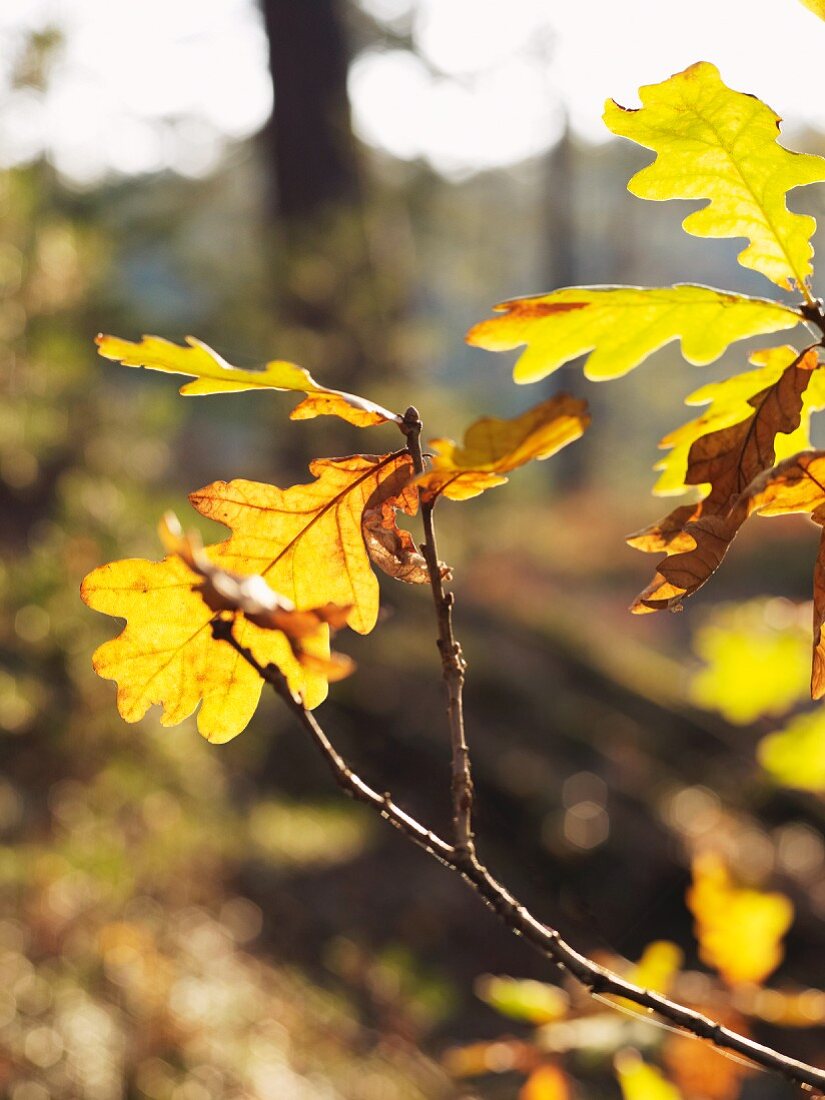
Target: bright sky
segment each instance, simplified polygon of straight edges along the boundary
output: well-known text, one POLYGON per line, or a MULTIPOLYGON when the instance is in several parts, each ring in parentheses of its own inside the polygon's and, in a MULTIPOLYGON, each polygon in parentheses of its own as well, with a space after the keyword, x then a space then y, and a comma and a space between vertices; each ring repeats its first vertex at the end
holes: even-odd
MULTIPOLYGON (((558 135, 565 110, 576 132, 594 142, 607 137, 600 121, 605 97, 635 106, 639 84, 657 82, 697 60, 715 61, 728 85, 762 97, 792 125, 809 124, 825 130, 825 98, 822 93, 825 25, 794 0, 573 0, 359 0, 364 8, 391 27, 411 31, 419 56, 401 49, 370 50, 356 59, 349 79, 356 129, 363 139, 401 158, 424 157, 440 171, 457 176, 518 161, 546 150, 558 135)), ((45 147, 63 173, 89 184, 111 171, 130 174, 166 167, 199 176, 213 168, 227 141, 256 132, 271 107, 263 29, 254 0, 0 0, 0 162, 24 161, 45 147), (64 29, 67 41, 47 96, 7 92, 7 81, 23 31, 52 25, 64 29)))

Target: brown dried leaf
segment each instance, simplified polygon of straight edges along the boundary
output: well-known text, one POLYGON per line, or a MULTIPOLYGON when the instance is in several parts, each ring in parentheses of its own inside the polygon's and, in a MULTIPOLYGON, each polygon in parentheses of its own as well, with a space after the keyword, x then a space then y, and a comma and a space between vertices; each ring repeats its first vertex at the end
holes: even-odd
POLYGON ((800 425, 804 394, 817 363, 816 353, 812 350, 794 360, 774 382, 748 398, 753 414, 736 424, 699 436, 690 448, 685 483, 691 485, 710 484, 709 494, 696 505, 680 505, 657 524, 630 537, 629 544, 646 552, 665 551, 668 556, 659 566, 654 579, 637 598, 631 609, 636 614, 677 606, 683 597, 690 595, 705 583, 720 564, 739 528, 750 512, 747 502, 739 498, 756 477, 774 465, 776 435, 793 433, 800 425))

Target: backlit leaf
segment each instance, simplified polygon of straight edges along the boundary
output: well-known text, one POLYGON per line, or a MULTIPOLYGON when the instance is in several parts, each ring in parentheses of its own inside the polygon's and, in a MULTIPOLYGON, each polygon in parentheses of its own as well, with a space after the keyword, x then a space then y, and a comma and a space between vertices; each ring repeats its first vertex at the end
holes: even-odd
POLYGON ((485 417, 473 423, 465 433, 463 446, 448 439, 434 439, 429 442, 436 451, 428 471, 417 479, 424 499, 431 499, 439 495, 455 500, 469 499, 492 487, 507 482, 505 474, 530 461, 546 459, 581 436, 590 422, 586 402, 566 394, 559 394, 512 419, 485 417))
POLYGON ((356 455, 343 458, 314 460, 309 469, 317 480, 285 489, 245 480, 217 482, 189 495, 198 512, 233 529, 231 538, 210 550, 210 559, 231 571, 260 573, 271 587, 302 609, 330 603, 351 607, 347 624, 360 633, 368 633, 375 624, 378 612, 378 584, 371 567, 362 527, 364 513, 389 499, 387 485, 393 489, 392 505, 414 515, 417 505, 416 491, 408 484, 412 474, 412 462, 406 450, 382 456, 356 455))
POLYGON ((113 336, 100 334, 96 339, 100 355, 131 367, 140 367, 161 372, 191 376, 194 380, 183 385, 179 392, 184 395, 221 394, 259 389, 304 392, 309 396, 292 411, 292 419, 307 419, 321 415, 335 415, 359 427, 369 426, 391 420, 400 423, 401 417, 364 398, 319 385, 305 369, 286 361, 271 361, 261 370, 244 370, 234 367, 207 345, 193 337, 186 337, 188 347, 178 345, 156 336, 143 336, 139 344, 113 336))
MULTIPOLYGON (((122 634, 98 647, 93 657, 94 670, 103 678, 118 682, 117 704, 120 715, 128 722, 139 721, 155 703, 162 706, 161 724, 172 726, 182 721, 199 707, 197 723, 202 736, 215 743, 227 742, 245 728, 257 707, 263 684, 256 671, 226 643, 214 639, 210 626, 216 615, 198 593, 199 580, 177 554, 158 562, 136 559, 113 562, 98 568, 84 579, 80 596, 93 610, 127 620, 122 634)), ((233 630, 239 643, 250 648, 260 664, 274 663, 286 676, 292 691, 302 693, 306 705, 313 708, 327 696, 327 681, 323 674, 300 665, 285 634, 240 619, 233 630)), ((306 642, 306 650, 325 662, 329 657, 327 627, 306 642)))
POLYGON ((781 715, 808 695, 810 644, 793 606, 788 606, 794 620, 776 626, 767 613, 768 601, 756 600, 715 609, 695 633, 693 640, 694 649, 703 662, 703 667, 692 679, 690 690, 692 700, 700 706, 720 712, 728 721, 737 724, 748 724, 765 715, 781 715))
MULTIPOLYGON (((739 374, 725 380, 709 383, 690 394, 684 401, 689 406, 708 405, 699 416, 671 432, 661 440, 659 447, 669 451, 654 467, 661 472, 653 491, 656 495, 674 495, 684 493, 692 487, 686 480, 690 448, 699 437, 743 421, 752 415, 753 407, 750 403, 755 394, 776 383, 798 354, 792 346, 785 345, 753 352, 748 359, 758 369, 739 374)), ((775 441, 776 462, 809 447, 809 426, 811 413, 825 407, 825 371, 819 371, 812 376, 804 394, 800 426, 791 434, 780 434, 775 441)), ((703 490, 708 491, 711 486, 702 486, 703 490)))
POLYGON ((722 858, 711 852, 705 852, 695 859, 693 865, 693 884, 687 894, 687 903, 695 919, 695 926, 701 960, 718 971, 728 985, 743 983, 761 983, 779 964, 783 957, 782 939, 792 923, 794 912, 792 904, 785 895, 734 886, 722 858))
POLYGON ((611 131, 656 152, 656 160, 634 176, 627 187, 633 194, 646 199, 705 199, 708 204, 684 218, 683 228, 694 236, 716 238, 746 238, 749 243, 739 256, 741 265, 760 272, 783 288, 804 287, 812 271, 810 239, 817 224, 813 218, 788 211, 785 194, 794 188, 825 180, 825 158, 789 152, 776 142, 780 120, 769 107, 754 97, 726 87, 714 65, 702 61, 656 85, 640 88, 641 109, 628 109, 608 100, 603 120, 611 131))
POLYGON ((485 975, 477 980, 476 987, 477 995, 502 1015, 538 1026, 563 1019, 569 1011, 570 1001, 566 993, 557 986, 530 979, 517 979, 504 976, 485 975))
POLYGON ((169 552, 177 555, 200 580, 196 591, 213 612, 240 612, 248 622, 264 629, 280 631, 286 636, 296 660, 305 669, 321 673, 329 681, 342 679, 354 671, 354 663, 342 654, 330 654, 328 659, 320 658, 318 652, 327 642, 327 627, 336 630, 344 626, 352 608, 329 603, 319 607, 298 610, 292 602, 270 588, 265 579, 258 574, 242 575, 223 569, 210 561, 198 533, 184 534, 174 513, 168 512, 159 523, 160 539, 169 552))
POLYGON ((775 782, 783 786, 820 793, 825 792, 825 717, 820 710, 792 718, 785 727, 768 735, 759 742, 757 756, 761 765, 775 782))
MULTIPOLYGON (((721 562, 737 532, 749 513, 749 504, 740 496, 757 476, 773 466, 775 459, 775 439, 779 433, 793 434, 801 424, 803 397, 817 363, 815 351, 809 351, 786 365, 774 382, 748 397, 746 403, 753 411, 740 422, 697 436, 689 447, 685 484, 699 486, 710 484, 710 492, 696 505, 679 506, 662 521, 630 537, 627 543, 646 552, 665 552, 669 556, 661 562, 652 582, 638 597, 631 609, 636 614, 674 606, 706 582, 721 562)), ((764 381, 761 371, 751 372, 757 385, 764 381)), ((743 399, 739 392, 736 405, 743 399)))
POLYGON ((614 1066, 621 1089, 624 1100, 682 1100, 682 1095, 678 1089, 668 1081, 659 1069, 644 1062, 635 1050, 625 1050, 618 1053, 614 1060, 614 1066))
POLYGON ((596 381, 621 377, 673 340, 681 339, 682 354, 692 364, 705 365, 719 358, 731 343, 741 339, 794 327, 802 319, 796 310, 776 302, 734 294, 699 285, 683 284, 670 287, 571 287, 543 295, 510 300, 493 307, 501 315, 473 325, 466 337, 469 344, 491 351, 504 351, 528 345, 513 368, 516 383, 536 382, 576 357, 590 353, 584 368, 585 376, 596 381))

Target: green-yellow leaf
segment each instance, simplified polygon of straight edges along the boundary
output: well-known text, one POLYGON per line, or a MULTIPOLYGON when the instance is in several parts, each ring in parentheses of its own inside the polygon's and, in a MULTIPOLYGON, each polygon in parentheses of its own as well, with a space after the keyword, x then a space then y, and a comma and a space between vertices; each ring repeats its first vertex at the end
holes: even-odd
POLYGON ((777 302, 734 294, 699 285, 683 284, 670 287, 575 287, 561 289, 546 295, 510 300, 493 307, 502 315, 478 323, 467 333, 467 343, 492 351, 501 351, 527 345, 514 367, 514 380, 519 383, 536 382, 576 357, 589 353, 584 372, 589 379, 602 380, 621 377, 672 340, 680 339, 684 357, 694 365, 705 365, 720 357, 731 343, 741 339, 794 327, 802 320, 798 311, 777 302))
POLYGON ((206 344, 191 336, 186 337, 188 347, 181 346, 156 336, 144 336, 138 344, 114 336, 99 334, 96 339, 100 355, 131 367, 140 367, 161 372, 191 376, 194 380, 183 385, 179 392, 186 396, 229 393, 260 389, 301 392, 309 396, 292 411, 292 419, 306 419, 321 415, 335 415, 357 426, 363 427, 388 421, 401 422, 401 417, 368 400, 355 395, 327 388, 317 383, 305 369, 286 361, 271 361, 261 370, 242 370, 231 365, 206 344))
POLYGON ((821 793, 825 790, 825 715, 819 710, 792 718, 785 727, 768 735, 759 742, 756 755, 761 765, 776 783, 787 787, 821 793))
POLYGON ((756 97, 727 88, 714 65, 702 61, 656 85, 640 88, 641 109, 628 109, 608 100, 603 119, 612 132, 657 152, 656 160, 633 177, 627 188, 635 195, 652 200, 703 199, 709 203, 683 220, 683 228, 695 236, 713 238, 746 238, 749 243, 739 256, 741 265, 759 272, 786 290, 798 285, 809 298, 805 283, 812 273, 810 240, 816 224, 813 218, 788 211, 785 194, 794 188, 825 180, 825 158, 794 153, 777 144, 780 118, 756 97))

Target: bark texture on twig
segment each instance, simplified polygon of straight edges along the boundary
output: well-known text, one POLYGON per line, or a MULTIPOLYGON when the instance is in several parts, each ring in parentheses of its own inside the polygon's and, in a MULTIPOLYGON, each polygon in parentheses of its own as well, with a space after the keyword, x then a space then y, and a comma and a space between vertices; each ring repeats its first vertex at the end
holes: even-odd
MULTIPOLYGON (((466 665, 452 626, 453 593, 445 590, 439 561, 433 515, 434 501, 423 501, 421 507, 424 536, 421 551, 427 564, 438 627, 437 644, 441 658, 442 673, 448 696, 447 710, 451 737, 453 829, 454 841, 457 850, 473 856, 475 850, 472 826, 473 788, 470 757, 465 733, 463 711, 463 688, 466 665)), ((422 424, 418 411, 412 405, 405 413, 402 430, 407 438, 408 447, 417 475, 425 471, 420 440, 422 424)))
POLYGON ((720 1049, 748 1058, 756 1065, 777 1072, 796 1084, 825 1089, 825 1071, 801 1062, 712 1021, 709 1017, 656 993, 639 987, 591 960, 568 944, 555 929, 539 921, 492 875, 472 851, 457 844, 449 844, 396 805, 389 793, 380 794, 361 779, 336 750, 314 716, 290 690, 281 672, 274 665, 262 666, 248 648, 241 645, 233 635, 231 620, 216 620, 212 628, 216 637, 226 641, 272 686, 316 744, 338 785, 353 798, 369 805, 412 841, 460 875, 495 912, 508 928, 571 974, 593 994, 622 997, 653 1012, 680 1030, 708 1041, 720 1049))

